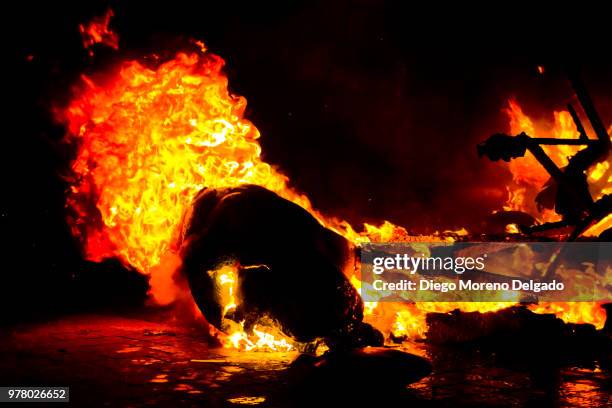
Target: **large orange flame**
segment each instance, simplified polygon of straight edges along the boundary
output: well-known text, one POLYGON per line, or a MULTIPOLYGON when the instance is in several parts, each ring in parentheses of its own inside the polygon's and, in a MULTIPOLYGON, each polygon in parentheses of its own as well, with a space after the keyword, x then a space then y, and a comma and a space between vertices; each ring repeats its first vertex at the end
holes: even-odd
POLYGON ((68 195, 69 221, 74 235, 81 239, 86 258, 96 261, 113 256, 150 277, 151 293, 157 303, 168 304, 175 300, 181 291, 171 276, 180 264, 175 247, 182 218, 196 193, 205 187, 227 187, 247 183, 258 184, 307 209, 325 225, 355 240, 366 239, 368 233, 382 240, 398 234, 407 235, 404 230, 386 222, 380 229, 369 225, 366 234, 359 235, 347 223, 324 217, 312 208, 308 198, 290 188, 286 176, 262 160, 258 129, 242 115, 246 106, 245 98, 229 94, 227 79, 221 71, 224 64, 222 59, 207 52, 200 42, 201 52, 180 53, 173 59, 155 67, 147 67, 136 61, 124 63, 103 82, 84 76, 81 88, 61 115, 68 128, 68 138, 78 146, 77 156, 72 165, 71 185, 68 195))
POLYGON ((87 257, 94 260, 117 255, 126 263, 148 274, 172 248, 177 228, 186 209, 197 192, 205 187, 225 187, 248 183, 256 183, 305 205, 308 201, 287 188, 287 178, 260 159, 259 131, 243 116, 246 100, 228 93, 226 76, 221 75, 222 59, 207 53, 203 55, 181 53, 174 59, 155 68, 148 68, 134 61, 125 64, 106 85, 99 85, 85 77, 86 89, 72 101, 66 112, 70 134, 78 139, 79 151, 72 167, 76 177, 67 203, 82 216, 76 223, 85 227, 86 251, 87 257), (101 216, 102 225, 88 224, 82 203, 95 195, 96 207, 101 216))
MULTIPOLYGON (((206 51, 202 43, 200 51, 178 53, 173 59, 154 66, 146 66, 137 61, 126 62, 106 76, 104 80, 83 76, 80 88, 60 115, 68 130, 67 138, 77 146, 77 153, 72 165, 67 203, 71 230, 82 242, 86 258, 96 261, 115 256, 126 264, 150 276, 151 294, 159 304, 169 304, 181 293, 171 275, 181 265, 176 252, 179 224, 194 195, 204 187, 225 187, 248 183, 258 184, 301 206, 310 212, 324 225, 343 235, 356 244, 366 241, 418 241, 439 240, 441 236, 411 237, 405 229, 385 221, 380 227, 365 224, 364 232, 356 232, 348 223, 324 216, 312 208, 308 198, 290 187, 286 176, 262 159, 258 129, 244 117, 246 99, 229 93, 227 77, 222 73, 223 59, 206 51)), ((383 331, 413 337, 423 336, 427 328, 423 317, 430 311, 448 311, 457 308, 468 310, 496 310, 513 304, 482 304, 476 303, 399 305, 371 303, 366 305, 367 319, 383 331)), ((276 331, 272 333, 260 327, 253 337, 246 337, 240 329, 230 335, 225 344, 248 349, 266 348, 287 350, 293 347, 276 331)), ((592 304, 588 312, 550 309, 570 320, 585 320, 601 325, 601 317, 592 318, 592 304)), ((231 271, 218 271, 222 287, 227 288, 226 307, 229 311, 235 304, 231 271)), ((537 176, 531 182, 541 182, 544 177, 537 176)), ((454 235, 465 235, 464 229, 454 235)))
POLYGON ((356 241, 372 236, 379 239, 386 239, 396 235, 406 235, 405 230, 386 222, 379 228, 368 225, 365 233, 359 235, 345 222, 323 216, 313 209, 308 198, 288 186, 288 178, 261 159, 261 148, 257 140, 260 135, 255 126, 243 117, 246 99, 228 93, 227 80, 222 71, 223 59, 204 51, 200 53, 179 53, 175 58, 156 67, 147 67, 136 61, 127 62, 102 84, 84 76, 82 88, 63 112, 70 136, 78 145, 77 157, 72 165, 72 185, 68 195, 68 205, 75 217, 70 219, 74 233, 83 240, 86 258, 97 261, 109 257, 115 257, 149 275, 174 248, 181 219, 196 193, 205 187, 215 188, 235 186, 245 183, 258 184, 307 209, 323 224, 356 241))

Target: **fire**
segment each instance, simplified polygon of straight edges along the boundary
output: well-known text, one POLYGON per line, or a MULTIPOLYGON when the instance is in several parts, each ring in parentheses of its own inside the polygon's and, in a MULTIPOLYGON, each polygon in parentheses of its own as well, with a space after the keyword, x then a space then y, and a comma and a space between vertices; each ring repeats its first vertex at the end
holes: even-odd
POLYGON ((79 30, 81 34, 84 47, 88 50, 90 56, 94 55, 92 47, 97 44, 103 44, 116 50, 119 48, 119 36, 109 28, 110 19, 114 16, 114 12, 109 8, 103 16, 93 18, 92 21, 87 24, 79 24, 79 30))
MULTIPOLYGON (((363 232, 358 232, 346 222, 325 216, 314 209, 307 197, 291 189, 286 175, 262 159, 258 130, 244 115, 247 100, 228 91, 228 81, 222 70, 224 61, 199 43, 196 51, 179 53, 172 59, 153 65, 145 65, 138 61, 125 62, 104 77, 84 76, 70 103, 57 116, 67 127, 67 140, 76 146, 77 152, 72 164, 67 195, 68 221, 74 235, 82 241, 85 258, 95 261, 113 257, 149 276, 152 296, 159 304, 170 304, 181 292, 172 276, 181 263, 176 253, 181 220, 196 193, 205 187, 218 188, 250 183, 262 186, 306 209, 325 226, 339 233, 356 244, 369 241, 426 241, 451 240, 468 234, 464 229, 426 236, 412 236, 403 228, 386 221, 380 226, 365 224, 363 232)), ((366 304, 366 318, 383 331, 413 338, 422 337, 426 331, 425 315, 429 312, 446 312, 454 309, 486 311, 499 309, 513 304, 470 303, 452 304, 385 304, 373 302, 366 304)), ((243 323, 234 322, 224 340, 225 346, 248 350, 267 350, 288 351, 295 347, 275 325, 256 324, 247 334, 243 323)), ((236 265, 227 265, 209 273, 215 276, 224 307, 224 315, 230 316, 239 304, 236 291, 236 265)), ((527 188, 538 186, 547 178, 534 163, 518 161, 512 169, 516 182, 527 188)), ((80 29, 92 38, 85 43, 88 47, 100 39, 115 47, 117 40, 107 29, 111 12, 100 22, 80 29)), ((570 320, 600 322, 594 311, 559 307, 548 309, 570 320)), ((534 126, 515 103, 510 105, 515 129, 534 131, 534 126)), ((576 135, 565 114, 555 115, 567 137, 576 135)), ((357 287, 354 271, 346 271, 357 287)), ((566 153, 558 151, 559 159, 566 153)))
POLYGON ((423 339, 426 337, 427 329, 426 317, 428 313, 447 313, 457 309, 466 312, 479 312, 483 313, 487 312, 500 310, 515 305, 515 302, 426 302, 416 304, 408 305, 409 307, 395 311, 395 317, 392 328, 392 334, 398 338, 405 337, 413 339, 423 339))
MULTIPOLYGON (((365 233, 357 233, 348 223, 323 216, 312 207, 308 198, 288 187, 288 177, 261 159, 260 134, 256 127, 243 116, 247 100, 228 92, 227 79, 222 72, 223 60, 203 49, 199 52, 180 53, 173 59, 156 67, 143 66, 139 61, 126 62, 103 81, 83 76, 83 85, 61 116, 68 129, 68 139, 78 146, 77 156, 72 164, 71 187, 68 193, 67 205, 71 212, 69 220, 73 233, 83 241, 85 256, 94 262, 110 257, 116 257, 145 274, 166 274, 171 272, 162 267, 176 246, 181 220, 196 193, 205 187, 215 188, 235 186, 246 183, 258 184, 307 209, 324 225, 346 236, 353 241, 398 239, 408 236, 406 230, 387 222, 380 227, 366 225, 365 233)), ((153 286, 152 293, 154 297, 164 289, 153 286)))
POLYGON ((72 183, 67 203, 74 214, 71 222, 74 232, 83 240, 86 257, 95 261, 114 256, 148 275, 174 247, 182 217, 195 194, 205 187, 227 187, 247 183, 259 184, 307 208, 311 208, 307 198, 288 189, 286 177, 261 159, 261 149, 257 141, 260 132, 242 116, 247 103, 244 98, 228 94, 226 77, 221 73, 224 61, 209 53, 180 53, 173 59, 156 67, 147 67, 136 61, 126 62, 104 83, 83 76, 84 86, 64 112, 70 139, 78 145, 78 153, 72 165, 72 183))
MULTIPOLYGON (((305 208, 318 218, 321 223, 356 240, 360 237, 347 223, 324 217, 314 210, 306 197, 289 188, 287 177, 261 159, 261 148, 257 140, 260 135, 255 126, 243 117, 246 99, 228 93, 227 79, 222 72, 223 60, 212 54, 200 43, 198 52, 180 53, 173 59, 157 66, 145 66, 137 61, 126 62, 103 80, 83 76, 81 88, 59 118, 66 123, 69 140, 77 145, 78 151, 72 166, 67 202, 70 211, 69 220, 73 234, 82 240, 85 258, 96 261, 115 256, 124 263, 150 276, 151 294, 159 304, 168 304, 175 300, 179 291, 172 277, 177 267, 176 244, 182 218, 196 193, 205 187, 228 187, 248 183, 258 184, 305 208)), ((285 344, 272 342, 262 327, 254 331, 259 338, 252 343, 234 332, 233 343, 244 343, 246 349, 269 344, 271 349, 287 349, 285 344)), ((375 235, 379 239, 389 239, 395 235, 408 233, 387 223, 381 227, 367 226, 367 234, 375 235)), ((229 312, 236 307, 232 285, 232 275, 226 271, 220 275, 222 288, 229 288, 224 311, 229 312)))
MULTIPOLYGON (((450 302, 420 303, 404 305, 380 302, 365 302, 365 320, 379 327, 391 327, 390 332, 396 337, 406 337, 414 339, 424 339, 427 331, 426 316, 430 312, 446 313, 456 309, 468 312, 486 312, 499 310, 516 304, 516 302, 450 302)), ((541 212, 536 208, 534 200, 536 194, 549 179, 549 175, 534 157, 529 152, 526 157, 511 161, 509 166, 513 177, 513 185, 508 188, 508 199, 503 209, 523 211, 535 216, 541 222, 555 221, 560 218, 553 210, 545 209, 541 212)), ((565 111, 554 112, 554 121, 552 127, 535 122, 523 112, 521 107, 515 100, 511 99, 505 111, 510 119, 510 134, 526 133, 533 137, 549 137, 575 139, 579 134, 569 112, 565 111)), ((590 323, 599 328, 603 327, 606 317, 604 309, 594 302, 565 302, 528 305, 529 309, 537 313, 552 313, 566 322, 583 323, 590 323)), ((612 172, 609 160, 597 164, 590 169, 588 176, 593 198, 597 199, 606 194, 612 193, 612 172)), ((576 153, 581 147, 565 146, 543 146, 546 153, 561 167, 567 165, 569 157, 576 153)), ((612 227, 612 215, 609 215, 587 231, 584 235, 597 235, 606 229, 612 227)), ((507 233, 519 233, 518 226, 511 224, 506 227, 507 233)), ((357 289, 361 289, 361 282, 356 278, 351 281, 357 289)), ((432 237, 431 241, 437 241, 440 237, 432 237)), ((608 132, 612 134, 612 124, 608 132)))
POLYGON ((601 307, 597 307, 597 304, 590 302, 557 302, 553 303, 549 302, 543 303, 537 305, 533 305, 528 308, 537 313, 552 313, 564 321, 576 323, 590 323, 594 325, 599 329, 603 328, 606 320, 606 311, 601 307))
POLYGON ((237 330, 227 337, 225 344, 226 347, 231 347, 237 349, 249 351, 282 351, 286 352, 294 350, 294 347, 289 339, 277 333, 270 333, 264 328, 259 328, 256 324, 253 329, 254 335, 250 336, 244 331, 244 326, 241 330, 237 330))
MULTIPOLYGON (((551 209, 544 209, 540 211, 536 207, 534 199, 536 195, 551 177, 529 151, 525 157, 513 160, 508 164, 513 178, 513 185, 508 188, 508 198, 503 210, 514 210, 529 213, 541 222, 557 221, 561 218, 551 209)), ((525 114, 516 100, 511 99, 508 103, 508 107, 504 110, 510 121, 510 133, 514 135, 523 132, 533 137, 551 137, 563 139, 577 139, 579 135, 570 113, 566 111, 558 111, 554 112, 552 127, 545 123, 535 122, 525 114)), ((589 170, 588 178, 593 198, 597 199, 612 192, 612 172, 609 168, 610 160, 598 163, 589 170)), ((543 146, 544 150, 555 163, 561 168, 567 165, 569 156, 570 157, 583 147, 558 145, 559 146, 543 146)), ((612 124, 608 132, 612 132, 612 124)))
MULTIPOLYGON (((391 332, 397 338, 405 337, 413 339, 425 339, 427 332, 427 325, 425 320, 428 313, 447 313, 457 309, 466 312, 491 312, 514 306, 515 302, 432 302, 428 303, 413 304, 395 311, 391 332)), ((565 322, 580 323, 589 323, 600 329, 604 326, 606 318, 606 311, 593 302, 560 302, 550 303, 528 305, 529 309, 536 313, 543 313, 554 314, 565 322)))
POLYGON ((221 304, 223 305, 223 323, 229 335, 221 334, 222 340, 226 347, 249 351, 253 350, 258 351, 290 351, 294 350, 293 342, 283 334, 279 327, 272 321, 263 321, 253 327, 250 334, 245 330, 244 321, 237 323, 228 318, 236 309, 239 301, 237 299, 237 283, 238 265, 234 264, 221 265, 217 270, 207 272, 213 277, 217 286, 221 304))

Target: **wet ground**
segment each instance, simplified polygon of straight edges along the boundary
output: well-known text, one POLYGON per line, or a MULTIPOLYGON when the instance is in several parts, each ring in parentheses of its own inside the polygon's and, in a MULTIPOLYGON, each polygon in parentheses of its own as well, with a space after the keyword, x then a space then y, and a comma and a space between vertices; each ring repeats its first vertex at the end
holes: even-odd
MULTIPOLYGON (((41 385, 70 386, 71 405, 80 406, 238 406, 242 405, 275 406, 311 405, 314 401, 324 405, 332 396, 295 386, 296 377, 288 368, 296 353, 239 352, 209 347, 198 330, 182 328, 145 319, 94 315, 69 317, 42 324, 32 324, 3 329, 0 339, 0 385, 41 385)), ((585 364, 581 367, 552 367, 533 361, 520 362, 520 355, 513 361, 502 361, 494 355, 470 351, 434 347, 422 344, 410 344, 406 349, 431 358, 434 368, 433 374, 391 395, 385 390, 384 401, 399 406, 464 407, 497 406, 549 406, 578 407, 610 406, 612 383, 609 368, 601 367, 599 363, 585 364)), ((378 373, 363 373, 361 384, 333 387, 336 401, 364 402, 381 390, 368 389, 368 378, 378 373)))

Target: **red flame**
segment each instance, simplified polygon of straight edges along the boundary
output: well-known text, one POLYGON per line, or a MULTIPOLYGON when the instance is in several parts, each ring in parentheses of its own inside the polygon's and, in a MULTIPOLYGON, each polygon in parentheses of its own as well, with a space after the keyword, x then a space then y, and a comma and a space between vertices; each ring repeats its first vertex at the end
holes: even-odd
POLYGON ((79 30, 81 34, 84 47, 88 50, 90 56, 93 56, 93 51, 92 47, 97 44, 102 44, 107 46, 116 50, 119 48, 119 36, 109 28, 110 19, 115 14, 110 8, 103 16, 95 17, 88 23, 79 25, 79 30))
MULTIPOLYGON (((550 177, 546 171, 530 152, 524 157, 510 161, 509 167, 513 177, 513 183, 508 189, 508 199, 504 207, 505 210, 516 210, 528 213, 542 222, 555 221, 561 218, 551 209, 537 210, 535 203, 535 196, 543 187, 550 177)), ((516 134, 524 132, 533 137, 551 137, 563 139, 575 139, 580 136, 569 112, 565 111, 554 111, 552 124, 545 121, 536 122, 526 115, 516 100, 510 99, 505 111, 510 121, 510 134, 516 134)), ((592 196, 595 200, 600 198, 605 194, 612 194, 612 173, 610 169, 610 160, 598 163, 587 171, 592 196)), ((573 156, 581 148, 576 146, 560 146, 543 146, 544 150, 555 163, 561 168, 567 165, 569 157, 573 156)), ((586 235, 593 235, 612 226, 610 216, 589 230, 586 235)), ((612 132, 612 124, 609 132, 612 132)))
MULTIPOLYGON (((325 226, 338 232, 353 242, 401 240, 437 240, 441 237, 412 237, 402 228, 385 221, 380 227, 365 224, 363 233, 356 232, 347 222, 324 216, 312 208, 308 198, 288 186, 288 177, 261 159, 260 133, 244 116, 246 99, 229 93, 227 79, 222 72, 223 60, 212 54, 200 43, 198 52, 176 54, 175 58, 155 66, 146 66, 137 61, 126 62, 108 74, 105 81, 84 77, 81 85, 69 104, 59 115, 68 130, 67 139, 77 145, 77 154, 72 166, 67 203, 70 212, 69 221, 73 234, 81 239, 86 258, 95 261, 110 257, 116 257, 150 277, 153 298, 160 304, 172 303, 181 292, 173 279, 173 273, 180 265, 176 245, 181 220, 196 193, 204 187, 225 187, 248 183, 261 185, 308 210, 325 226)), ((367 319, 383 331, 420 337, 426 329, 424 315, 431 311, 447 311, 457 308, 473 310, 496 310, 513 304, 418 304, 406 305, 372 302, 366 305, 367 319)), ((549 309, 569 320, 590 321, 600 325, 602 318, 591 311, 598 306, 585 304, 585 311, 558 307, 549 309)), ((239 330, 230 337, 230 343, 256 345, 263 341, 269 348, 280 347, 282 340, 270 339, 264 330, 257 339, 244 339, 239 330)), ((84 44, 90 46, 107 37, 114 48, 118 38, 107 30, 110 11, 92 32, 97 34, 84 44)), ((516 104, 510 104, 513 129, 530 130, 533 125, 516 104)), ((546 178, 538 172, 519 177, 518 172, 515 181, 529 185, 539 184, 546 178)), ((232 286, 227 283, 227 308, 234 302, 232 286)), ((89 32, 91 25, 81 32, 89 32)))

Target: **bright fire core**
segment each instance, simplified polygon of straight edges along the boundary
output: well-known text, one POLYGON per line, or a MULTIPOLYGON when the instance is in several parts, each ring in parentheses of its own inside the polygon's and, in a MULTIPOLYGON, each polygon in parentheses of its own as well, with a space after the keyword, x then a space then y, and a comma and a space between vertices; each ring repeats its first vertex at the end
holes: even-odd
MULTIPOLYGON (((150 277, 152 297, 160 304, 170 304, 178 295, 172 276, 179 264, 176 245, 182 218, 196 193, 205 187, 228 187, 247 183, 258 184, 301 206, 312 213, 320 222, 356 243, 370 240, 381 241, 410 239, 404 229, 386 222, 380 227, 366 225, 363 233, 357 233, 348 223, 324 216, 313 209, 307 197, 289 187, 287 177, 262 159, 258 129, 243 116, 246 105, 245 98, 228 93, 228 80, 222 72, 224 60, 208 52, 201 44, 201 51, 177 54, 175 58, 154 66, 146 66, 136 61, 126 62, 101 80, 83 76, 82 84, 67 107, 61 111, 60 118, 67 126, 69 139, 79 148, 72 166, 67 204, 72 232, 81 240, 87 259, 97 261, 114 256, 150 277)), ((430 311, 449 311, 457 308, 482 311, 495 310, 512 305, 467 303, 424 305, 366 304, 366 317, 386 334, 390 332, 414 338, 423 336, 426 331, 425 314, 430 311)), ((555 313, 566 321, 589 322, 602 326, 605 315, 596 304, 566 305, 560 304, 538 309, 555 313)), ((240 342, 242 334, 232 333, 233 346, 252 349, 268 334, 260 331, 257 338, 240 342)), ((266 344, 276 344, 277 339, 270 339, 266 344)))

